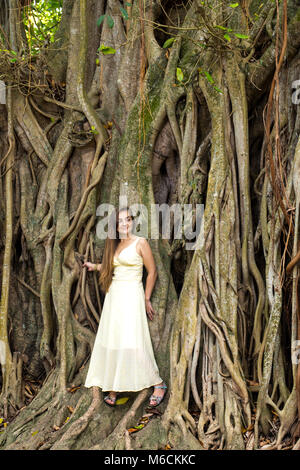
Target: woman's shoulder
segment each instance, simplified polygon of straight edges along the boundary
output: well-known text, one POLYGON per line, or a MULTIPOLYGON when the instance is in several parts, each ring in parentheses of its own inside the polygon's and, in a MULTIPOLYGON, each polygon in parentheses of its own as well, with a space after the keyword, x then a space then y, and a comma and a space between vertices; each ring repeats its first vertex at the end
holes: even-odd
POLYGON ((142 236, 137 236, 136 234, 137 240, 138 238, 138 243, 142 244, 146 244, 148 243, 148 239, 142 236))
POLYGON ((141 250, 148 245, 148 241, 147 238, 141 236, 137 236, 138 240, 136 244, 137 249, 139 254, 141 255, 142 251, 139 250, 141 250))
POLYGON ((142 236, 136 235, 136 238, 140 240, 146 240, 147 242, 147 238, 146 238, 142 236))

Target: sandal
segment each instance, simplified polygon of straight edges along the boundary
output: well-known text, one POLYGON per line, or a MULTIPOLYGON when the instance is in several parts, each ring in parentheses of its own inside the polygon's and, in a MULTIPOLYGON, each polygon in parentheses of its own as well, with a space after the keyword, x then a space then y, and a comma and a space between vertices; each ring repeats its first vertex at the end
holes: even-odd
POLYGON ((165 383, 162 384, 164 385, 158 385, 154 386, 154 389, 165 389, 165 391, 163 395, 161 396, 157 396, 153 394, 151 396, 149 402, 149 406, 152 408, 156 407, 161 404, 166 394, 167 387, 165 383), (157 403, 153 404, 150 404, 151 401, 155 401, 157 403))
POLYGON ((108 395, 105 396, 103 400, 105 404, 111 407, 114 407, 116 403, 117 398, 117 394, 115 397, 111 397, 109 393, 108 395), (106 400, 108 399, 113 403, 110 403, 106 400))

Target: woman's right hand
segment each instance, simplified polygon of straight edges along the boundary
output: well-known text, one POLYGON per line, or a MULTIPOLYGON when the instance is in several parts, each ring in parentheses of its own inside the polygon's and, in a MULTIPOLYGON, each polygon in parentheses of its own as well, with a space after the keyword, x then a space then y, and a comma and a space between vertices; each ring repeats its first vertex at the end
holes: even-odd
POLYGON ((156 314, 153 308, 150 300, 148 299, 149 300, 145 300, 146 312, 150 320, 153 320, 154 315, 156 314))
POLYGON ((94 271, 96 267, 97 266, 93 263, 89 262, 84 262, 82 266, 83 267, 87 267, 88 269, 88 271, 94 271))

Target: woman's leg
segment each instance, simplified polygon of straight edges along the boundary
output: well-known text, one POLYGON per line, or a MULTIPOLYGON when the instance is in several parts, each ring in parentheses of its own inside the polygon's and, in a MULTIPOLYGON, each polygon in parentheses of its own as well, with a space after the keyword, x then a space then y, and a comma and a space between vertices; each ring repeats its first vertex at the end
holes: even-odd
POLYGON ((115 403, 115 400, 117 393, 113 391, 111 391, 106 399, 106 402, 112 405, 116 404, 115 403))

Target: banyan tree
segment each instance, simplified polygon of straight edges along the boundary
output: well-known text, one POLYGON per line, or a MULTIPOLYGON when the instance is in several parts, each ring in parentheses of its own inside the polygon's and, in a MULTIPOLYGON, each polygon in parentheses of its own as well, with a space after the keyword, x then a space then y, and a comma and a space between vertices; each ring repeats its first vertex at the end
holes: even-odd
POLYGON ((1 91, 0 142, 0 254, 1 303, 0 316, 1 410, 0 449, 219 449, 300 448, 300 376, 298 347, 300 338, 299 282, 300 124, 300 9, 298 0, 242 0, 238 2, 219 0, 66 0, 2 0, 0 7, 0 69, 1 91), (117 206, 124 187, 130 204, 140 204, 147 208, 149 219, 153 205, 204 207, 195 249, 187 249, 188 238, 175 238, 173 227, 168 238, 162 236, 161 218, 156 226, 160 237, 148 237, 159 274, 151 300, 157 316, 149 324, 157 364, 168 385, 168 395, 156 412, 147 412, 149 390, 125 393, 123 403, 111 409, 104 405, 100 388, 87 389, 83 385, 104 299, 97 275, 81 268, 80 258, 101 263, 105 240, 97 236, 98 208, 102 203, 117 206))

